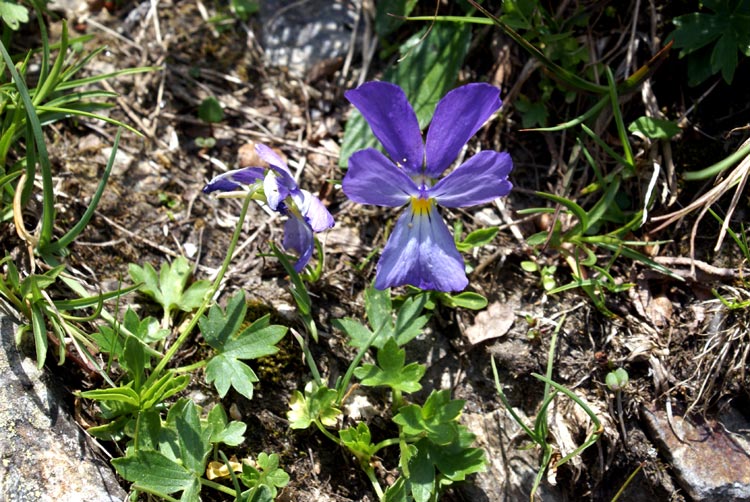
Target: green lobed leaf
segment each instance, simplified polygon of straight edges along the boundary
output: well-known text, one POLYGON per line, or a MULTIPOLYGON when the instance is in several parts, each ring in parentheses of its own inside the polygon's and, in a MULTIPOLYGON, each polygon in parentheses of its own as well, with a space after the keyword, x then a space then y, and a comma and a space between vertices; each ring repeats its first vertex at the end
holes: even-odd
POLYGON ((433 494, 436 490, 435 481, 435 468, 432 461, 429 457, 428 450, 424 445, 417 445, 417 454, 411 458, 409 465, 410 475, 408 479, 408 483, 411 493, 414 498, 415 502, 429 502, 433 494))
POLYGON ((251 399, 253 394, 253 382, 259 381, 251 368, 239 360, 257 358, 276 353, 278 349, 275 345, 287 333, 287 328, 279 325, 270 325, 270 315, 263 316, 237 334, 244 319, 247 308, 244 299, 244 293, 240 292, 231 298, 225 312, 218 306, 212 306, 207 317, 203 317, 199 322, 200 330, 207 342, 218 353, 208 361, 206 368, 206 381, 214 384, 220 396, 224 397, 231 386, 246 398, 251 399))
POLYGON ((220 397, 223 398, 231 387, 248 399, 252 399, 253 393, 253 383, 258 381, 257 376, 249 366, 233 357, 222 354, 218 354, 210 359, 206 367, 206 382, 215 386, 220 397))
POLYGON ((231 446, 238 446, 245 440, 244 436, 247 426, 244 422, 234 421, 229 422, 225 411, 221 403, 217 403, 207 415, 207 422, 211 429, 210 442, 216 444, 222 443, 231 446))
POLYGON ((0 19, 12 30, 18 30, 21 23, 27 23, 29 19, 29 15, 28 10, 25 6, 16 4, 17 3, 6 1, 0 1, 0 19))
POLYGON ((714 2, 703 2, 703 6, 715 12, 711 13, 697 12, 676 17, 673 21, 676 27, 671 36, 677 48, 681 49, 679 57, 688 57, 688 67, 689 85, 697 85, 713 74, 720 72, 727 83, 731 84, 738 62, 738 50, 746 55, 750 55, 750 34, 747 27, 750 22, 750 3, 744 0, 737 2, 722 1, 714 2), (715 41, 714 47, 709 46, 715 41))
MULTIPOLYGON (((430 297, 429 293, 422 292, 408 298, 403 302, 397 314, 394 332, 395 339, 399 346, 402 346, 421 334, 423 328, 429 320, 429 315, 421 315, 430 297)), ((386 339, 382 337, 381 347, 386 339)))
POLYGON ((283 338, 287 331, 287 327, 280 325, 267 325, 271 315, 267 314, 253 323, 234 338, 231 338, 225 343, 221 352, 224 356, 239 359, 254 359, 274 354, 278 351, 276 344, 283 338))
POLYGON ((250 500, 254 501, 267 500, 272 500, 276 497, 277 489, 286 486, 290 480, 289 476, 286 472, 279 468, 279 455, 274 453, 270 455, 262 451, 258 456, 256 464, 258 466, 253 466, 247 463, 243 463, 242 472, 239 479, 248 487, 254 489, 265 489, 267 494, 256 495, 250 500))
POLYGON ((159 411, 153 408, 138 413, 136 419, 133 446, 135 450, 158 450, 159 446, 162 427, 159 411))
POLYGON ((548 116, 548 111, 544 101, 532 101, 524 95, 520 95, 518 100, 514 104, 515 108, 521 113, 521 124, 524 129, 532 128, 537 126, 542 127, 547 124, 548 116))
POLYGON ((205 462, 211 450, 209 439, 211 432, 210 428, 203 429, 196 405, 190 400, 183 398, 173 405, 169 412, 175 414, 175 426, 179 441, 182 465, 198 476, 202 475, 205 470, 205 462))
POLYGON ((359 349, 365 348, 372 336, 372 332, 368 328, 357 321, 357 320, 349 318, 345 318, 341 319, 333 319, 333 326, 342 331, 349 337, 349 345, 353 346, 359 349))
POLYGON ((135 455, 112 459, 112 463, 120 476, 129 481, 155 492, 169 494, 188 489, 192 486, 195 476, 183 466, 159 452, 150 450, 139 450, 135 455))
POLYGON ((177 305, 179 309, 185 312, 189 312, 198 308, 202 304, 206 294, 211 288, 211 282, 204 280, 199 280, 190 285, 188 289, 181 296, 177 305))
POLYGON ((425 373, 426 367, 417 363, 411 363, 405 366, 405 350, 400 348, 392 336, 377 353, 378 366, 370 364, 365 364, 354 371, 354 375, 361 380, 364 386, 388 386, 395 390, 406 392, 415 392, 421 389, 419 381, 425 373))
POLYGON ((734 32, 730 30, 721 36, 715 45, 711 55, 711 65, 712 73, 716 73, 721 72, 723 78, 726 83, 731 84, 738 62, 738 55, 737 38, 734 32))
POLYGON ((191 269, 186 257, 180 256, 171 264, 163 264, 160 268, 158 275, 153 267, 148 263, 143 267, 133 264, 129 264, 129 273, 134 282, 143 284, 138 289, 161 305, 167 317, 175 309, 190 311, 200 305, 203 295, 198 302, 197 297, 201 292, 205 293, 209 284, 207 281, 196 281, 187 292, 185 288, 191 275, 191 269))
POLYGON ((681 49, 679 56, 683 57, 692 53, 700 49, 719 38, 728 26, 729 18, 705 13, 698 13, 696 12, 678 16, 673 19, 673 24, 677 27, 672 36, 674 41, 675 47, 681 49))
POLYGON ((365 292, 365 307, 369 323, 372 331, 357 321, 349 318, 337 319, 333 321, 334 326, 343 331, 350 337, 349 344, 362 350, 369 342, 374 347, 381 349, 389 338, 394 338, 399 346, 406 344, 420 334, 425 324, 429 321, 429 316, 420 315, 429 300, 429 293, 420 292, 405 299, 399 309, 394 323, 392 311, 393 307, 390 297, 390 290, 378 290, 370 286, 365 292), (378 330, 378 336, 370 342, 374 330, 378 330))
POLYGON ((243 291, 238 291, 235 295, 230 298, 225 311, 218 305, 212 305, 207 316, 203 316, 199 321, 199 328, 206 342, 213 348, 217 350, 222 350, 227 340, 237 332, 238 332, 245 318, 247 308, 243 291))
POLYGON ((335 425, 337 418, 341 412, 335 405, 337 394, 337 390, 327 388, 326 386, 316 387, 313 382, 309 382, 305 387, 304 394, 299 391, 294 391, 290 400, 290 409, 287 413, 287 417, 290 422, 291 429, 305 429, 309 427, 313 421, 318 420, 324 425, 329 426, 335 425))
POLYGON ((437 445, 431 444, 427 445, 430 458, 443 476, 452 481, 460 481, 465 480, 466 476, 485 470, 487 461, 485 451, 480 448, 472 448, 471 445, 476 437, 463 426, 459 426, 459 433, 454 441, 447 445, 437 445))
POLYGON ((458 434, 458 427, 457 420, 466 401, 460 400, 450 400, 450 390, 445 389, 440 391, 433 391, 421 407, 415 404, 405 406, 399 409, 399 413, 393 418, 394 422, 402 427, 402 432, 408 436, 419 437, 425 436, 437 444, 450 444, 458 434))
MULTIPOLYGON (((364 292, 365 306, 368 321, 373 333, 382 330, 387 330, 390 326, 392 322, 392 304, 389 289, 383 290, 379 290, 370 285, 364 292)), ((388 334, 380 332, 383 339, 387 338, 388 334)))
POLYGON ((190 485, 183 491, 180 498, 180 502, 202 502, 199 495, 201 488, 201 484, 199 478, 194 478, 190 485))
POLYGON ((257 456, 257 464, 265 473, 265 479, 268 485, 280 488, 287 485, 290 479, 288 474, 281 469, 279 469, 279 455, 275 453, 269 455, 269 454, 262 452, 257 456))
POLYGON ((375 446, 372 442, 369 428, 365 422, 359 422, 356 427, 352 426, 348 428, 339 431, 339 437, 342 442, 359 461, 361 464, 368 465, 372 457, 376 452, 375 446))

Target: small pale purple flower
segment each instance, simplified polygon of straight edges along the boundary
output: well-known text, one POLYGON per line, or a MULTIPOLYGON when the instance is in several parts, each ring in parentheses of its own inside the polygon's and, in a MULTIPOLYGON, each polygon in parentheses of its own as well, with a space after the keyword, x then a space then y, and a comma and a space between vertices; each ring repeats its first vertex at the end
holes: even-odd
POLYGON ((391 159, 371 148, 355 152, 350 158, 342 186, 346 195, 355 202, 391 207, 409 205, 398 221, 382 253, 376 272, 375 287, 379 289, 409 284, 424 289, 449 292, 463 290, 468 284, 463 260, 457 249, 453 238, 437 209, 438 205, 450 208, 466 207, 485 203, 508 194, 513 186, 507 179, 513 165, 508 152, 480 151, 440 180, 436 180, 455 160, 464 145, 502 104, 498 89, 488 84, 477 83, 465 85, 449 92, 438 103, 424 142, 415 112, 399 86, 385 82, 368 82, 344 95, 360 111, 391 159))
POLYGON ((202 189, 205 194, 217 191, 231 191, 241 187, 255 185, 262 186, 265 201, 271 209, 288 216, 284 229, 283 247, 296 251, 300 256, 294 267, 297 272, 301 272, 311 257, 314 249, 314 233, 321 232, 332 227, 334 223, 333 217, 319 199, 307 191, 299 188, 285 162, 267 146, 259 144, 254 148, 259 157, 269 165, 269 169, 258 167, 247 167, 225 173, 215 177, 202 189))

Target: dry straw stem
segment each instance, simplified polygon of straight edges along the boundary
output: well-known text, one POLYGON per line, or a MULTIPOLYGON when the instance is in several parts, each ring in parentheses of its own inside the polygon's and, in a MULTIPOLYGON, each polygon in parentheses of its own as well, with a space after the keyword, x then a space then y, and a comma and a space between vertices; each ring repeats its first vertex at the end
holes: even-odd
MULTIPOLYGON (((654 234, 701 207, 699 215, 693 225, 690 236, 690 249, 691 259, 694 259, 695 242, 698 226, 705 214, 712 205, 735 185, 737 185, 735 192, 718 236, 714 251, 718 251, 721 247, 729 223, 738 203, 745 186, 750 168, 750 155, 747 155, 726 177, 726 178, 706 193, 684 208, 668 214, 652 218, 653 222, 663 222, 649 233, 654 234)), ((750 146, 750 138, 739 147, 738 151, 750 146)))

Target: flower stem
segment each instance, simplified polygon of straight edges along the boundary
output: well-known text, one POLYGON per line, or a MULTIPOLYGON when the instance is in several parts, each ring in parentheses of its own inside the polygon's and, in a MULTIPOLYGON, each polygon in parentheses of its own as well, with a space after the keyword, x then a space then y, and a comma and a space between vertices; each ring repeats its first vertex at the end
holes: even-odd
POLYGON ((228 247, 226 256, 221 268, 209 290, 207 292, 201 305, 170 348, 159 362, 150 376, 145 385, 147 387, 151 385, 159 378, 160 374, 194 329, 203 313, 206 311, 221 282, 225 275, 232 258, 239 239, 252 197, 252 193, 248 193, 245 198, 240 214, 238 223, 233 234, 232 239, 228 247))
POLYGON ((236 491, 224 485, 208 480, 204 478, 199 479, 201 485, 207 486, 234 497, 238 496, 237 495, 236 491))
POLYGON ((191 372, 195 370, 206 366, 208 361, 203 359, 192 364, 175 368, 172 371, 175 373, 184 373, 191 372))
POLYGON ((362 467, 370 481, 374 489, 379 500, 383 500, 384 493, 372 467, 363 465, 362 467))
POLYGON ((392 409, 395 414, 398 410, 403 404, 403 398, 402 391, 398 389, 392 388, 392 409))
POLYGON ((310 370, 314 380, 317 386, 323 386, 323 381, 305 338, 295 330, 291 329, 292 334, 300 346, 303 352, 305 361, 307 364, 310 370))
POLYGON ((343 446, 340 439, 333 435, 319 420, 320 419, 315 419, 314 422, 320 431, 327 437, 338 445, 343 446))
POLYGON ((377 452, 386 447, 399 444, 401 440, 400 438, 390 438, 382 441, 375 445, 373 451, 373 455, 377 452))

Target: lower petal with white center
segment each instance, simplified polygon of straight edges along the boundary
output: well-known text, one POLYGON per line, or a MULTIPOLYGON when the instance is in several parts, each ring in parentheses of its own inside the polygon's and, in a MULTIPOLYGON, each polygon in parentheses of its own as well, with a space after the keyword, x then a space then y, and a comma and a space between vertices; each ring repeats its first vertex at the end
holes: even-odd
POLYGON ((469 284, 464 269, 464 262, 456 247, 454 240, 438 211, 434 201, 422 199, 412 199, 404 214, 400 217, 384 249, 377 267, 375 287, 379 289, 404 285, 412 285, 425 290, 433 290, 446 292, 463 290, 469 284))

